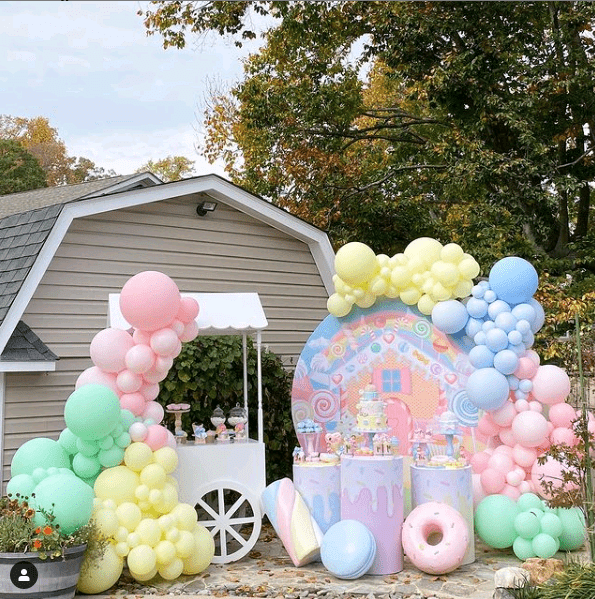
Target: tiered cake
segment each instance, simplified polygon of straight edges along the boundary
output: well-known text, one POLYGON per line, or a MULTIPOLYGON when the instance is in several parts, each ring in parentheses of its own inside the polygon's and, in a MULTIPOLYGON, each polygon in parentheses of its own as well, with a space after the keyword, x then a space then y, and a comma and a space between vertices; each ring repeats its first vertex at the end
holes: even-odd
POLYGON ((389 429, 386 412, 386 402, 382 401, 378 398, 378 393, 374 385, 368 384, 361 393, 361 398, 356 407, 358 410, 356 421, 356 432, 367 433, 385 432, 389 429))

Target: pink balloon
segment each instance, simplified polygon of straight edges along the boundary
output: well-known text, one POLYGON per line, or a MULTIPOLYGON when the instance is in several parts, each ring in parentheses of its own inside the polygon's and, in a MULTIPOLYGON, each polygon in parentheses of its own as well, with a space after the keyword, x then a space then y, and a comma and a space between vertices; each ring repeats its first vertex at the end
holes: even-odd
POLYGON ((155 271, 146 271, 138 274, 129 279, 122 288, 120 295, 120 310, 126 321, 135 328, 147 331, 154 331, 166 327, 174 320, 181 306, 181 297, 178 287, 172 279, 163 273, 155 271))
POLYGON ((158 397, 159 393, 159 385, 156 383, 144 383, 141 387, 139 391, 145 398, 146 401, 153 401, 158 397))
POLYGON ((186 325, 178 319, 174 319, 174 321, 169 325, 171 329, 175 332, 178 337, 182 334, 186 325))
POLYGON ((504 454, 512 459, 512 447, 504 444, 505 445, 499 445, 499 446, 495 448, 494 453, 499 453, 504 454))
POLYGON ((530 410, 541 413, 543 412, 543 407, 541 403, 537 401, 530 401, 528 402, 529 410, 530 410))
POLYGON ((522 494, 532 492, 534 492, 534 487, 531 481, 525 480, 519 484, 518 488, 520 493, 522 494))
POLYGON ((123 370, 117 375, 116 382, 117 386, 122 393, 134 393, 138 391, 141 387, 143 381, 141 376, 134 373, 128 370, 123 370))
POLYGON ((540 366, 540 358, 538 354, 533 350, 531 349, 526 352, 524 357, 526 357, 533 361, 536 366, 540 366))
POLYGON ((490 458, 488 462, 488 468, 496 470, 506 475, 506 474, 512 470, 514 466, 512 458, 504 453, 500 452, 495 452, 490 458))
POLYGON ((179 341, 178 337, 172 328, 167 327, 154 332, 151 336, 150 345, 152 350, 159 356, 170 356, 176 348, 179 341))
POLYGON ((167 370, 163 371, 154 368, 149 371, 143 374, 143 378, 144 382, 151 384, 156 384, 164 380, 167 376, 168 372, 167 370))
POLYGON ((528 400, 520 399, 515 402, 515 407, 518 413, 519 412, 523 412, 529 410, 529 404, 528 400))
POLYGON ((496 436, 500 431, 500 427, 494 422, 489 414, 485 414, 478 420, 478 432, 479 432, 487 437, 496 436))
POLYGON ((182 348, 182 343, 178 338, 177 340, 176 346, 175 348, 171 355, 172 358, 176 358, 181 352, 182 348))
POLYGON ((500 441, 506 446, 510 448, 514 447, 516 441, 513 433, 511 428, 501 429, 499 436, 500 441))
POLYGON ((136 374, 143 374, 152 368, 156 357, 154 352, 148 345, 142 344, 137 344, 128 350, 125 357, 125 365, 127 369, 136 374))
POLYGON ((152 424, 147 427, 147 435, 144 441, 154 452, 167 444, 168 434, 167 436, 168 430, 162 426, 158 424, 152 424))
POLYGON ((116 374, 108 373, 95 366, 93 366, 83 371, 79 376, 75 384, 76 389, 86 384, 98 384, 109 388, 117 394, 120 395, 121 393, 118 388, 116 382, 116 374))
POLYGON ((524 478, 524 471, 521 475, 516 469, 511 471, 506 474, 506 481, 509 485, 514 487, 518 487, 524 478))
POLYGON ((518 488, 509 484, 505 484, 499 494, 506 496, 510 498, 514 501, 518 500, 521 494, 518 488))
POLYGON ((124 394, 120 397, 120 405, 122 409, 126 409, 133 413, 136 416, 141 416, 145 408, 145 400, 142 394, 137 392, 124 394))
POLYGON ((519 413, 512 422, 512 433, 517 443, 526 447, 536 447, 542 444, 548 435, 548 423, 544 416, 540 413, 528 410, 519 413))
POLYGON ((136 344, 141 345, 149 345, 150 341, 151 334, 149 332, 143 331, 139 329, 135 329, 133 333, 133 339, 136 344))
POLYGON ((177 443, 175 437, 171 431, 167 430, 167 440, 166 444, 167 446, 172 448, 177 451, 177 443))
POLYGON ((578 439, 575 434, 571 429, 564 427, 559 427, 554 429, 550 435, 550 443, 557 445, 561 445, 561 444, 573 447, 578 444, 578 439))
POLYGON ((128 432, 133 442, 141 442, 145 440, 148 434, 148 430, 144 423, 140 422, 135 422, 131 424, 128 432))
POLYGON ((496 494, 501 491, 506 483, 505 475, 499 471, 488 467, 480 474, 480 478, 483 489, 488 494, 496 494))
POLYGON ((502 407, 490 413, 492 419, 494 423, 501 427, 507 427, 511 425, 512 421, 516 415, 517 411, 513 403, 508 400, 502 407))
POLYGON ((155 361, 154 367, 156 371, 163 371, 168 372, 173 365, 173 358, 168 356, 167 357, 163 356, 158 356, 155 361))
POLYGON ((564 468, 561 463, 553 458, 548 456, 544 464, 541 465, 537 462, 533 465, 531 473, 531 479, 535 488, 537 493, 546 499, 552 499, 552 494, 544 487, 543 483, 551 482, 554 489, 562 488, 569 491, 577 488, 576 484, 570 483, 564 483, 563 478, 564 468))
POLYGON ((179 337, 181 342, 189 342, 193 340, 198 336, 199 330, 197 322, 193 320, 186 325, 183 332, 179 337))
POLYGON ((114 328, 107 328, 96 334, 92 340, 90 346, 90 356, 94 364, 105 372, 116 373, 124 369, 125 365, 124 357, 128 351, 134 344, 132 336, 127 332, 123 330, 114 328))
POLYGON ((532 380, 533 386, 531 393, 534 398, 544 404, 553 405, 564 401, 569 395, 571 386, 569 377, 564 370, 554 365, 545 365, 539 367, 535 375, 532 380))
POLYGON ((533 465, 537 457, 537 453, 535 449, 526 447, 518 444, 513 447, 513 454, 512 456, 516 464, 524 468, 531 468, 533 465))
POLYGON ((164 417, 164 410, 162 405, 155 401, 151 401, 146 403, 143 402, 145 408, 142 414, 143 420, 151 419, 156 424, 161 423, 164 417))
POLYGON ((199 312, 199 304, 194 298, 186 296, 181 298, 180 307, 177 315, 177 319, 181 321, 182 323, 187 324, 193 320, 198 316, 199 312))
POLYGON ((519 364, 517 368, 514 372, 514 376, 520 379, 532 379, 537 371, 538 366, 530 357, 524 356, 519 359, 519 364))
POLYGON ((573 422, 577 417, 575 409, 570 405, 564 402, 561 402, 550 406, 548 415, 551 423, 556 427, 562 427, 571 428, 573 422))
POLYGON ((484 470, 487 468, 488 462, 491 456, 484 452, 478 452, 473 455, 470 460, 470 464, 474 473, 480 474, 484 470))

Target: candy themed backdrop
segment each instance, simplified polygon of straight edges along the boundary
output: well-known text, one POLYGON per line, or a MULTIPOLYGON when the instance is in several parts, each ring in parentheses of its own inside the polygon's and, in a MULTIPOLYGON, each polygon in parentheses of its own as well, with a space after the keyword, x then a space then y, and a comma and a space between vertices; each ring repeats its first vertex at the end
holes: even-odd
POLYGON ((472 447, 472 428, 478 424, 478 410, 467 398, 465 387, 468 376, 473 370, 468 358, 469 340, 462 334, 448 335, 439 330, 415 308, 395 299, 386 299, 367 309, 355 308, 346 317, 327 316, 307 341, 299 359, 294 376, 292 392, 292 417, 295 425, 305 419, 312 419, 323 427, 324 432, 347 432, 354 427, 360 390, 368 383, 374 383, 382 399, 388 403, 387 414, 392 436, 398 437, 401 455, 409 454, 409 438, 415 425, 429 428, 436 414, 449 410, 455 413, 464 427, 467 444, 472 447))

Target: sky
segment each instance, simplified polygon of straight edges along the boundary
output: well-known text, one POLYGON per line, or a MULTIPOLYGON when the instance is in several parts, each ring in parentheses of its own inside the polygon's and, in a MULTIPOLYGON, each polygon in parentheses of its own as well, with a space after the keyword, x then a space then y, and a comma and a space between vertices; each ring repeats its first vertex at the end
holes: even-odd
POLYGON ((195 161, 195 174, 223 173, 222 164, 211 165, 197 153, 205 95, 210 84, 229 86, 242 76, 242 59, 255 46, 236 49, 232 42, 213 35, 201 40, 189 39, 185 50, 163 49, 161 35, 147 36, 142 17, 136 12, 149 6, 148 2, 132 1, 53 1, 0 1, 0 114, 29 118, 40 116, 47 118, 65 144, 69 155, 89 158, 99 167, 121 174, 131 174, 150 160, 156 161, 171 155, 181 155, 195 161))

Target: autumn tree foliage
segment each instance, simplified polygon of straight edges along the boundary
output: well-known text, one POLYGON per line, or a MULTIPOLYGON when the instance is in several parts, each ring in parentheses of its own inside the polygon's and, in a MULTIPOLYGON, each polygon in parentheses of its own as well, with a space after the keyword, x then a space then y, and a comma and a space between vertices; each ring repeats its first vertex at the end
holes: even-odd
POLYGON ((11 140, 0 140, 0 195, 3 195, 47 187, 46 177, 44 172, 36 158, 18 143, 11 140))
POLYGON ((183 156, 167 156, 167 157, 156 161, 150 160, 135 171, 142 172, 149 171, 165 182, 177 181, 185 177, 190 176, 194 173, 194 162, 183 156))

